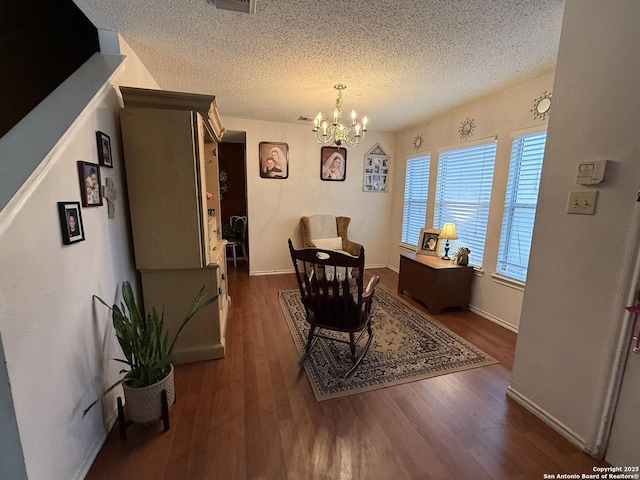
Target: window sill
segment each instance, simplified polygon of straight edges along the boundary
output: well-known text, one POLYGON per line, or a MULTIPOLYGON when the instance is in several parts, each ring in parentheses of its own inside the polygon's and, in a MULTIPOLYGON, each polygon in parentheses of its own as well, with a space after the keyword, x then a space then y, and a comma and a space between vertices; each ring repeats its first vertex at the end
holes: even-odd
POLYGON ((400 250, 408 252, 416 252, 416 246, 404 243, 400 243, 399 246, 400 250))
POLYGON ((496 273, 492 273, 491 276, 493 281, 497 283, 520 291, 524 291, 525 287, 525 282, 515 279, 496 273))

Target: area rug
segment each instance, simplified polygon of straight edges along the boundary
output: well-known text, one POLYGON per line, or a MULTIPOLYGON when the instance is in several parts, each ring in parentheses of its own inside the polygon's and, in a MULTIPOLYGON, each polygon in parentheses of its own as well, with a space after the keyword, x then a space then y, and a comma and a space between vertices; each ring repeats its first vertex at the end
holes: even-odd
MULTIPOLYGON (((372 326, 374 334, 370 348, 356 372, 344 381, 341 376, 352 366, 348 345, 319 338, 311 354, 304 363, 304 367, 318 401, 354 394, 464 370, 499 363, 491 357, 452 332, 420 310, 393 296, 379 285, 375 290, 372 326)), ((279 291, 281 306, 300 356, 306 347, 308 326, 298 290, 279 291)), ((366 334, 358 346, 365 344, 366 334)), ((325 330, 323 334, 331 334, 325 330)))

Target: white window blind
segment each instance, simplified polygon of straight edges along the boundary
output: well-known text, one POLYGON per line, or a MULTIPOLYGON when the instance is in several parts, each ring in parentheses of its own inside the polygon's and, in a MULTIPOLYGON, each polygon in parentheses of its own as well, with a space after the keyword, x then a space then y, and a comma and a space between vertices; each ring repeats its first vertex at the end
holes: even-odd
POLYGON ((428 187, 429 179, 430 155, 407 159, 406 171, 402 231, 401 243, 417 246, 420 231, 425 225, 428 187))
POLYGON ((533 231, 546 138, 546 131, 543 131, 514 138, 512 146, 510 165, 498 257, 497 273, 526 282, 527 271, 533 231))
POLYGON ((450 256, 460 245, 470 248, 469 264, 481 267, 483 259, 496 152, 496 142, 492 141, 477 145, 443 151, 439 153, 438 173, 434 219, 434 226, 440 229, 445 222, 454 222, 459 239, 450 241, 450 256))

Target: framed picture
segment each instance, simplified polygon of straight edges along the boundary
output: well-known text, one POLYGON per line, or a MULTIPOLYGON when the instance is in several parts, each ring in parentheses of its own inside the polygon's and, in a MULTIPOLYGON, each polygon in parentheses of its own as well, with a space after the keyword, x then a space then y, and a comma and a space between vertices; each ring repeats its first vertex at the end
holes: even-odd
POLYGON ((384 193, 388 192, 390 159, 382 149, 378 143, 364 156, 364 173, 363 190, 369 192, 375 192, 384 193))
POLYGON ((80 202, 58 202, 58 208, 63 244, 67 245, 85 240, 80 206, 80 202))
POLYGON ((432 229, 422 228, 420 234, 417 249, 417 254, 433 256, 440 256, 442 241, 439 237, 440 229, 432 229))
POLYGON ((344 181, 346 178, 346 173, 347 151, 345 148, 325 146, 321 148, 320 169, 320 179, 326 181, 344 181))
POLYGON ((96 136, 99 165, 113 168, 113 164, 111 146, 110 137, 106 134, 100 131, 96 131, 96 136))
POLYGON ((260 178, 286 179, 288 176, 288 144, 275 142, 260 142, 259 147, 259 158, 260 178))
POLYGON ((103 202, 101 187, 100 168, 98 164, 82 161, 77 162, 80 185, 80 189, 82 202, 82 206, 86 207, 91 206, 102 206, 103 202))

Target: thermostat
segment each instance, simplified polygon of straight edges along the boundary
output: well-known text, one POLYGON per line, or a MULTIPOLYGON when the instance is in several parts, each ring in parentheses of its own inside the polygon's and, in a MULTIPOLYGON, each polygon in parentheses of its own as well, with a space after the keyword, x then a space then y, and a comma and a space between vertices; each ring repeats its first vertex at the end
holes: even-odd
POLYGON ((596 160, 598 161, 582 162, 579 163, 578 168, 576 183, 583 185, 592 185, 601 183, 604 179, 607 160, 596 160))

